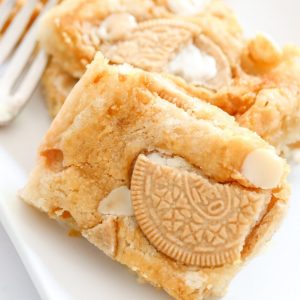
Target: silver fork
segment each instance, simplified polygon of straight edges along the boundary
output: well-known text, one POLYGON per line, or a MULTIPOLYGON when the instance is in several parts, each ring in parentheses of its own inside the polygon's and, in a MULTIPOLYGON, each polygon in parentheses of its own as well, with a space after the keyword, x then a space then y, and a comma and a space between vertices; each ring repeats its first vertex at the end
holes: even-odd
MULTIPOLYGON (((41 77, 47 62, 47 56, 43 50, 34 51, 37 46, 37 32, 40 19, 43 14, 51 7, 55 4, 55 0, 49 0, 40 13, 30 28, 26 33, 19 45, 17 45, 30 19, 37 4, 37 0, 28 0, 21 9, 0 39, 0 72, 0 126, 4 126, 14 119, 18 115, 29 99, 41 77), (32 59, 33 53, 35 55, 32 59)), ((2 28, 9 16, 15 1, 11 0, 4 0, 0 6, 0 31, 2 28)))

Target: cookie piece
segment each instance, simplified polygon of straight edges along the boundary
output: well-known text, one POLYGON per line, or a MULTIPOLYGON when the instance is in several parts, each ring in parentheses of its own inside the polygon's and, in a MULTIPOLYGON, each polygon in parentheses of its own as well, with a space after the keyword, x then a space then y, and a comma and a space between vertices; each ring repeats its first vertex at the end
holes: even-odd
MULTIPOLYGON (((63 107, 51 126, 39 150, 39 161, 21 195, 26 202, 47 213, 50 217, 58 219, 66 212, 83 236, 112 258, 127 266, 148 282, 163 289, 176 299, 205 299, 223 294, 230 280, 248 258, 255 254, 264 243, 269 239, 280 222, 287 205, 288 187, 285 181, 287 170, 286 162, 277 156, 274 149, 254 133, 238 125, 234 119, 218 108, 207 103, 191 97, 176 87, 172 82, 158 74, 148 73, 128 65, 110 66, 100 52, 68 97, 63 107), (154 207, 160 202, 175 214, 177 208, 188 226, 188 234, 193 233, 200 235, 202 229, 207 231, 198 245, 205 248, 198 252, 199 258, 184 259, 185 255, 178 256, 160 246, 144 224, 139 205, 154 207), (227 255, 225 250, 229 245, 220 241, 226 233, 233 242, 234 255, 227 255), (188 217, 194 204, 198 208, 194 219, 198 227, 193 231, 193 217, 188 217), (176 199, 187 200, 188 210, 176 206, 176 199), (211 254, 207 252, 207 244, 215 244, 211 254), (186 193, 192 193, 192 197, 184 199, 186 193), (151 197, 147 198, 149 185, 151 197), (164 180, 157 179, 163 173, 164 180), (203 225, 199 217, 203 214, 203 225), (156 194, 160 199, 157 203, 156 194)), ((176 232, 172 229, 168 235, 168 223, 160 232, 160 237, 175 246, 176 232)), ((180 249, 195 250, 187 238, 180 249)), ((183 235, 185 226, 179 226, 178 233, 183 235)), ((156 217, 163 218, 158 208, 156 217)), ((156 223, 152 217, 151 224, 156 223)))
POLYGON ((132 203, 137 221, 145 235, 156 248, 175 260, 185 264, 206 267, 215 267, 226 264, 230 264, 239 259, 246 238, 253 225, 260 216, 261 212, 265 210, 265 204, 271 200, 268 192, 262 193, 253 192, 232 184, 221 184, 210 181, 201 174, 196 174, 191 166, 186 171, 178 170, 174 167, 158 164, 145 156, 140 154, 135 164, 131 182, 132 203))
POLYGON ((196 87, 202 86, 216 90, 221 87, 230 85, 232 77, 230 65, 227 58, 218 46, 210 39, 201 32, 201 28, 188 22, 172 19, 160 19, 158 20, 143 22, 127 37, 119 41, 108 42, 101 47, 101 52, 114 64, 128 63, 134 66, 148 71, 171 74, 183 78, 187 83, 196 87))

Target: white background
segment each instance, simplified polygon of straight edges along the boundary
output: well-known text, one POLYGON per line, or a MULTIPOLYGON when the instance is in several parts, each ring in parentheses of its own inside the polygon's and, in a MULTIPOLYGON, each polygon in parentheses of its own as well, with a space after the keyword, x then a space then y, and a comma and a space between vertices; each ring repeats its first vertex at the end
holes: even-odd
MULTIPOLYGON (((300 45, 300 2, 296 0, 255 0, 250 1, 242 0, 227 0, 235 9, 235 10, 248 35, 261 31, 270 33, 280 44, 293 42, 300 45)), ((33 165, 35 150, 41 137, 46 129, 49 121, 45 108, 40 101, 40 96, 36 96, 13 125, 9 128, 4 130, 0 128, 0 144, 19 161, 22 161, 22 166, 27 173, 33 165), (33 110, 36 114, 36 118, 39 118, 39 122, 33 133, 28 124, 32 124, 33 110), (26 144, 20 144, 21 140, 26 142, 26 144), (21 149, 26 147, 26 152, 21 149)), ((0 300, 33 300, 40 299, 38 295, 13 247, 1 225, 0 226, 0 300)), ((253 296, 246 299, 263 299, 261 292, 264 293, 265 299, 269 299, 267 291, 263 289, 264 283, 255 281, 256 275, 255 263, 259 265, 260 257, 253 264, 249 266, 250 271, 248 273, 253 276, 249 281, 249 288, 246 292, 253 296)), ((287 223, 291 225, 296 220, 295 215, 300 213, 298 209, 299 205, 292 203, 292 209, 294 206, 294 211, 290 212, 289 218, 285 223, 283 228, 288 226, 287 223)), ((290 290, 285 290, 278 299, 299 300, 290 290)), ((287 235, 286 240, 287 250, 281 255, 294 255, 293 249, 289 249, 290 237, 287 235)), ((268 259, 274 259, 274 272, 277 273, 277 262, 271 252, 264 257, 266 264, 268 259)), ((120 296, 113 299, 125 299, 121 291, 117 291, 120 296)), ((296 227, 295 232, 300 232, 299 223, 295 224, 296 227)), ((280 274, 284 280, 290 274, 280 274)), ((277 282, 274 278, 274 286, 280 282, 278 275, 277 282)), ((234 282, 232 289, 236 287, 239 283, 234 282)), ((233 298, 227 299, 230 300, 244 300, 233 298)), ((278 285, 273 287, 278 289, 278 285)))

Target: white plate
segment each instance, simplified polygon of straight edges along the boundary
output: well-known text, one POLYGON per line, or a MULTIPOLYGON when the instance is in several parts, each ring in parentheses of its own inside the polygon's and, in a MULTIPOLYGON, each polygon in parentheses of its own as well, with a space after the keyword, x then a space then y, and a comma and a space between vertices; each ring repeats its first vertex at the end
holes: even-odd
MULTIPOLYGON (((41 93, 37 90, 30 104, 12 126, 5 129, 0 129, 0 219, 7 231, 26 267, 42 299, 65 300, 134 299, 138 300, 169 299, 166 294, 147 285, 137 284, 136 279, 123 267, 112 261, 82 238, 69 238, 65 230, 42 214, 22 203, 16 196, 16 191, 23 186, 29 171, 33 166, 36 149, 41 138, 50 122, 43 103, 41 93)), ((300 300, 299 280, 300 276, 300 192, 299 187, 300 173, 300 167, 294 168, 290 178, 293 188, 290 211, 281 228, 275 236, 267 250, 251 262, 233 281, 228 293, 224 300, 264 300, 268 299, 277 300, 300 300)), ((280 43, 292 41, 300 43, 298 12, 300 8, 300 3, 293 0, 280 1, 282 0, 249 1, 229 0, 237 12, 248 34, 261 30, 271 33, 280 43)))

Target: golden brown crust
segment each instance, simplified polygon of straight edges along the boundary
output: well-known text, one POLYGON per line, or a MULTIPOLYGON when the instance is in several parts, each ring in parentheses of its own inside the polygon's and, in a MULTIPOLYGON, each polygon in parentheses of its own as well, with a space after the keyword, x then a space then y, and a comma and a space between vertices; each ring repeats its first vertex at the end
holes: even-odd
MULTIPOLYGON (((182 157, 201 171, 203 175, 219 182, 232 182, 251 189, 261 190, 248 182, 241 172, 241 165, 247 154, 256 149, 275 150, 251 131, 239 127, 232 117, 210 104, 191 98, 161 77, 126 66, 109 66, 99 54, 69 96, 53 123, 40 148, 38 164, 21 195, 25 201, 54 217, 53 211, 58 208, 68 212, 84 236, 109 255, 121 263, 126 265, 152 284, 161 287, 176 299, 202 299, 222 294, 233 275, 238 271, 242 264, 252 252, 247 253, 247 257, 234 263, 217 268, 196 268, 176 262, 159 252, 151 245, 137 225, 134 217, 101 215, 98 210, 99 202, 103 199, 114 189, 121 186, 130 186, 132 168, 136 158, 140 153, 156 150, 182 157), (177 92, 176 99, 171 98, 177 92), (102 238, 98 236, 105 232, 102 238)), ((257 245, 263 244, 269 233, 278 225, 276 216, 280 214, 287 203, 285 175, 278 186, 270 191, 274 203, 267 213, 262 213, 259 221, 265 229, 255 231, 254 237, 247 240, 247 248, 256 250, 257 245), (275 217, 269 217, 273 212, 275 217)))

